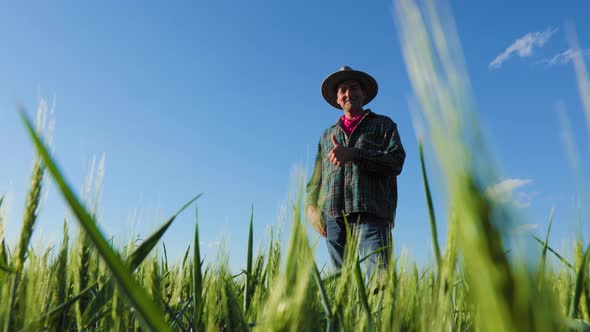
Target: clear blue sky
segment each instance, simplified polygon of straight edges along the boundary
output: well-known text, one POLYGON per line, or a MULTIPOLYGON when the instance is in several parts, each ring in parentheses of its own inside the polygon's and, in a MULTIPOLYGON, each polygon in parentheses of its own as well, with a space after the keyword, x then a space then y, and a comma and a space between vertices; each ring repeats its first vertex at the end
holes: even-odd
MULTIPOLYGON (((8 242, 16 242, 32 165, 32 146, 14 108, 18 101, 33 115, 40 98, 56 99, 53 151, 69 181, 80 192, 93 155, 107 154, 99 223, 105 233, 125 241, 131 236, 130 216, 139 210, 135 230, 145 236, 198 192, 206 193, 198 202, 202 252, 214 258, 219 239, 227 239, 232 266, 243 266, 251 205, 255 214, 255 244, 264 240, 267 226, 275 223, 294 188, 291 173, 296 165, 311 169, 319 134, 342 114, 322 100, 319 87, 324 77, 346 64, 374 75, 380 86, 378 97, 368 105, 373 111, 390 116, 397 123, 408 156, 399 183, 400 198, 395 236, 397 253, 404 247, 421 262, 431 258, 430 234, 416 141, 408 101, 412 94, 401 53, 390 1, 288 1, 189 1, 126 3, 118 1, 92 2, 13 2, 0 4, 0 40, 3 46, 0 61, 0 193, 7 193, 4 211, 8 242)), ((589 136, 572 65, 563 54, 568 48, 564 24, 574 22, 582 50, 590 49, 590 5, 583 1, 559 2, 515 1, 450 1, 479 113, 504 177, 514 190, 511 197, 528 223, 539 225, 533 232, 543 233, 551 207, 556 207, 553 241, 558 248, 577 231, 574 199, 578 194, 562 141, 562 131, 556 109, 560 101, 566 108, 579 149, 583 170, 589 169, 589 136)), ((59 236, 66 209, 50 180, 36 231, 35 244, 42 246, 59 236)), ((164 237, 170 253, 177 257, 193 240, 194 208, 182 214, 164 237)), ((444 214, 444 197, 439 179, 434 181, 438 213, 444 214)), ((318 261, 326 261, 325 244, 318 243, 318 261)), ((445 238, 445 217, 441 215, 440 236, 445 238)), ((431 177, 438 172, 430 165, 431 177)), ((590 64, 588 50, 584 59, 590 64)))

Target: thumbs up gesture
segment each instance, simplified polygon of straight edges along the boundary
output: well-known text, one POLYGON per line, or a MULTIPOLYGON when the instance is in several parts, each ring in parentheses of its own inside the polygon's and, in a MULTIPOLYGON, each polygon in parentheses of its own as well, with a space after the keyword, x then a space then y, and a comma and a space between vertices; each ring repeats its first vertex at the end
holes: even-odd
POLYGON ((358 158, 359 152, 357 149, 344 146, 339 143, 332 133, 331 139, 334 146, 328 154, 328 158, 334 166, 338 167, 345 163, 353 161, 358 158))

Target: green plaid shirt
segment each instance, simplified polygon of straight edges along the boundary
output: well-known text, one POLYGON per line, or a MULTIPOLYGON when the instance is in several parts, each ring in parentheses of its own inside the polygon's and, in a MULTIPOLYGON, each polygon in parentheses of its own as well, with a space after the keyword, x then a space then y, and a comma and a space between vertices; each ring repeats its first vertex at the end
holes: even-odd
POLYGON ((320 139, 313 174, 307 186, 307 199, 306 206, 312 205, 321 208, 324 213, 331 217, 342 216, 342 211, 346 216, 355 213, 365 213, 393 221, 397 204, 397 176, 401 173, 405 157, 405 153, 397 129, 397 125, 388 117, 366 110, 365 115, 349 137, 345 133, 340 118, 337 123, 325 130, 320 139), (327 157, 334 145, 331 140, 332 133, 341 145, 358 149, 359 153, 358 159, 338 167, 334 166, 327 157))

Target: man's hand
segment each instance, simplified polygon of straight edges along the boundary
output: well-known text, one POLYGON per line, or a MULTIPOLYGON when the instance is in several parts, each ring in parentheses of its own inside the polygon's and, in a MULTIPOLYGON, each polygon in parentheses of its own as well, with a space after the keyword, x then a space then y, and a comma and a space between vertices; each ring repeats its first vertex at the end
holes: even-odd
POLYGON ((340 166, 345 163, 353 161, 358 157, 358 151, 353 148, 349 148, 338 143, 334 135, 332 134, 331 138, 334 145, 333 149, 328 153, 328 157, 331 163, 335 166, 340 166))
POLYGON ((309 205, 306 210, 309 218, 311 221, 313 227, 318 234, 325 238, 327 235, 326 231, 320 221, 320 217, 315 206, 311 205, 309 205))

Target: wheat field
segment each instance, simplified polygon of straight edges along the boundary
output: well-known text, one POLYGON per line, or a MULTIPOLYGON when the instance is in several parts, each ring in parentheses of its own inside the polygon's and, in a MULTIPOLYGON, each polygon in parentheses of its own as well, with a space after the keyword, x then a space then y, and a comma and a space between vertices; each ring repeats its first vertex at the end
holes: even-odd
MULTIPOLYGON (((532 262, 506 255, 505 231, 518 217, 485 191, 496 174, 494 166, 497 162, 488 152, 477 121, 477 113, 469 89, 469 79, 462 60, 463 55, 450 13, 433 1, 418 4, 412 0, 397 0, 394 5, 396 22, 406 66, 428 135, 419 139, 425 202, 430 218, 434 262, 420 267, 406 255, 391 257, 390 268, 366 278, 363 272, 365 257, 358 257, 353 244, 349 248, 343 268, 334 274, 318 270, 307 230, 307 221, 301 208, 304 178, 300 182, 299 195, 293 203, 290 238, 286 246, 281 245, 279 234, 271 232, 271 240, 256 253, 252 247, 254 215, 250 216, 249 240, 243 270, 236 275, 221 254, 216 262, 204 264, 199 249, 198 213, 194 203, 201 195, 191 199, 142 242, 130 241, 124 248, 115 248, 97 226, 92 206, 85 204, 68 183, 40 130, 35 129, 25 110, 20 110, 25 129, 34 143, 37 155, 32 171, 20 235, 15 244, 0 242, 0 328, 8 331, 590 331, 590 247, 579 241, 572 241, 573 258, 569 260, 548 244, 551 227, 551 215, 544 238, 535 237, 539 260, 532 262), (30 242, 37 216, 44 178, 55 182, 80 227, 76 234, 71 234, 64 220, 64 236, 60 246, 34 251, 30 242), (195 212, 194 240, 180 263, 170 263, 165 255, 155 253, 161 238, 178 214, 195 212), (446 203, 449 211, 445 246, 440 248, 433 200, 446 203), (432 197, 426 163, 440 166, 447 197, 432 197), (434 152, 425 156, 423 146, 434 152)), ((586 116, 590 120, 590 86, 583 58, 575 58, 575 69, 586 116)))

